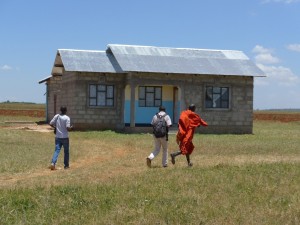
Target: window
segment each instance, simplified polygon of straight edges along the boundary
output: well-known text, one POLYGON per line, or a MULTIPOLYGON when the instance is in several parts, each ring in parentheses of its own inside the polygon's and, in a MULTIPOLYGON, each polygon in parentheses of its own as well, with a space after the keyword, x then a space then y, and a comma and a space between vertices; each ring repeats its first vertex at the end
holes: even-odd
POLYGON ((139 106, 142 107, 159 107, 162 103, 162 87, 154 86, 140 86, 139 89, 139 106))
POLYGON ((223 87, 207 86, 206 89, 205 108, 229 108, 229 88, 227 87, 223 87))
POLYGON ((114 106, 114 86, 112 85, 102 85, 104 84, 99 85, 95 84, 91 84, 90 86, 89 84, 89 105, 92 106, 114 106))

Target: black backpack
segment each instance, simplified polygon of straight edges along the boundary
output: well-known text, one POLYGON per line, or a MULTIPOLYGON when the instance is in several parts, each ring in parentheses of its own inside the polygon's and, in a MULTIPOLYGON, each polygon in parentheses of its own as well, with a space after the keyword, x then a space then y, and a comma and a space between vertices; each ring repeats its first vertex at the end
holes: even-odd
POLYGON ((157 118, 153 125, 153 134, 154 134, 156 138, 158 138, 166 136, 168 131, 167 124, 165 120, 165 117, 167 114, 162 115, 156 114, 157 118))

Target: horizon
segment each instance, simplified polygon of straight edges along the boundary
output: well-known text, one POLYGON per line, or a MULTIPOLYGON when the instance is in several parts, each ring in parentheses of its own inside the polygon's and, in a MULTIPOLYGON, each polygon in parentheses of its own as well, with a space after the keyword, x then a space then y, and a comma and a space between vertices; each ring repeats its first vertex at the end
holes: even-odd
MULTIPOLYGON (((275 110, 282 111, 300 111, 300 108, 278 108, 262 109, 254 109, 253 107, 253 111, 273 111, 271 110, 277 111, 275 110)), ((7 101, 0 102, 0 104, 37 104, 46 105, 46 103, 42 103, 28 102, 16 102, 7 100, 7 101)))

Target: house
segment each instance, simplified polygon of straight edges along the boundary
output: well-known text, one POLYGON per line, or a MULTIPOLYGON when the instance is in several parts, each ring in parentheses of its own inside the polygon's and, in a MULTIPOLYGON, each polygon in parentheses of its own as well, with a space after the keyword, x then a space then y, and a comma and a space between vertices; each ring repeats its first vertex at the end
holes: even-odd
POLYGON ((38 82, 46 84, 47 93, 46 102, 46 118, 48 122, 58 112, 61 105, 67 105, 68 113, 76 129, 94 129, 99 130, 106 129, 129 132, 150 131, 150 123, 153 116, 157 111, 160 105, 164 105, 167 112, 176 126, 181 111, 185 110, 190 103, 194 103, 197 107, 196 111, 210 125, 200 132, 213 133, 232 133, 247 134, 252 133, 253 123, 253 93, 254 77, 265 77, 264 73, 241 51, 158 47, 108 44, 106 51, 58 49, 51 74, 52 75, 38 82))

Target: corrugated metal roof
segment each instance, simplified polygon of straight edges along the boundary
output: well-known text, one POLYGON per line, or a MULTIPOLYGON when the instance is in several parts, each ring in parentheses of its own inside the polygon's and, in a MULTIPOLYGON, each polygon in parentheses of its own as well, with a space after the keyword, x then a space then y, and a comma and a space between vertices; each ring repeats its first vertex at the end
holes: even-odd
POLYGON ((116 73, 133 72, 141 72, 193 74, 222 75, 257 76, 266 76, 242 51, 222 50, 196 49, 182 48, 168 48, 148 46, 120 45, 109 44, 106 51, 75 50, 67 49, 59 49, 55 61, 52 74, 62 74, 62 66, 67 71, 116 73))
POLYGON ((123 72, 113 56, 114 55, 108 54, 104 51, 77 50, 65 49, 59 49, 58 52, 61 58, 61 60, 66 71, 70 71, 93 72, 105 72, 110 73, 123 72))
POLYGON ((178 48, 167 48, 148 46, 115 45, 114 45, 110 43, 107 50, 112 52, 122 69, 127 72, 151 72, 197 74, 220 75, 259 76, 266 76, 242 51, 222 50, 196 49, 178 48))

